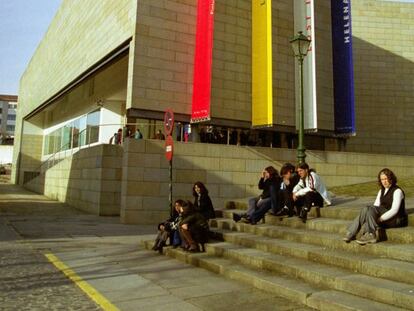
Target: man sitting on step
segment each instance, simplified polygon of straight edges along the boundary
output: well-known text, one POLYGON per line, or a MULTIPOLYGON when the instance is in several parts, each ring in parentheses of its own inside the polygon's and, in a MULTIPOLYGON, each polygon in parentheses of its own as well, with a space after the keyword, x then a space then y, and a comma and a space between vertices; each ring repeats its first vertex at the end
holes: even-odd
POLYGON ((316 206, 323 207, 325 201, 327 206, 331 205, 331 199, 325 185, 320 177, 314 170, 310 170, 308 163, 302 163, 297 166, 297 172, 300 178, 298 184, 294 187, 293 192, 293 196, 299 217, 305 224, 307 219, 307 215, 310 210, 312 206, 316 206))
POLYGON ((278 191, 278 200, 277 205, 272 207, 271 211, 269 212, 271 215, 280 216, 288 215, 290 217, 295 215, 294 206, 293 194, 293 190, 296 185, 299 181, 299 177, 297 173, 294 165, 290 163, 285 163, 281 168, 280 172, 281 178, 280 187, 278 191))

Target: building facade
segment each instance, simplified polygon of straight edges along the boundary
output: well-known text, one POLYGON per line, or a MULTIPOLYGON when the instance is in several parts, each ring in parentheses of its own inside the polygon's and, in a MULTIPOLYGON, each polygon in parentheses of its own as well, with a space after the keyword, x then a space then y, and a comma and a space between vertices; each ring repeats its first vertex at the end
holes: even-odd
MULTIPOLYGON (((295 148, 297 144, 295 92, 295 62, 289 40, 295 33, 296 7, 311 3, 313 22, 315 99, 317 103, 313 111, 318 120, 317 128, 305 135, 306 149, 351 151, 410 155, 414 153, 412 112, 411 105, 414 101, 414 87, 412 83, 414 55, 413 48, 414 4, 394 1, 368 0, 352 1, 352 17, 356 131, 354 136, 338 135, 335 128, 332 27, 331 1, 278 0, 263 2, 271 6, 272 124, 264 129, 252 128, 252 7, 256 0, 212 0, 214 12, 209 117, 205 122, 190 124, 193 103, 192 99, 198 12, 196 0, 142 0, 76 1, 64 0, 49 28, 21 79, 15 140, 13 181, 23 184, 42 173, 51 160, 62 159, 87 148, 116 141, 119 136, 132 136, 138 127, 146 140, 156 138, 157 130, 162 130, 164 112, 168 107, 174 111, 177 125, 173 135, 176 140, 185 141, 286 148, 295 148)), ((131 206, 123 192, 132 187, 122 180, 122 190, 116 196, 120 206, 131 206)), ((141 198, 137 206, 156 203, 141 198)), ((153 161, 144 157, 144 166, 153 161)), ((115 161, 131 161, 122 157, 115 161)))
POLYGON ((16 118, 17 102, 18 98, 14 95, 0 95, 0 136, 1 140, 0 144, 12 144, 14 138, 16 118))

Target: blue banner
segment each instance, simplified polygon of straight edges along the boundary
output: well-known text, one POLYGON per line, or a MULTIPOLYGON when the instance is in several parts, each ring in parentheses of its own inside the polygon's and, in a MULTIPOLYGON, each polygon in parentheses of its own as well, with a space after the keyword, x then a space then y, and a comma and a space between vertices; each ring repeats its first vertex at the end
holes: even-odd
POLYGON ((356 131, 355 126, 354 88, 352 45, 351 0, 331 0, 332 32, 333 62, 334 103, 335 125, 335 130, 336 134, 346 136, 354 135, 356 131))

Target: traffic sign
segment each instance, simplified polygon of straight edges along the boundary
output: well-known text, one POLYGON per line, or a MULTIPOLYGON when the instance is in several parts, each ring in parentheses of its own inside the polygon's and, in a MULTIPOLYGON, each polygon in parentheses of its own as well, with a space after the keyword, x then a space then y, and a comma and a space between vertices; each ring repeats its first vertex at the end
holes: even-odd
POLYGON ((171 135, 173 130, 174 124, 174 114, 172 110, 173 109, 168 108, 165 112, 164 119, 164 128, 165 134, 166 136, 171 135))
POLYGON ((169 135, 166 137, 165 144, 165 154, 166 158, 168 161, 172 161, 173 153, 173 140, 171 135, 169 135))

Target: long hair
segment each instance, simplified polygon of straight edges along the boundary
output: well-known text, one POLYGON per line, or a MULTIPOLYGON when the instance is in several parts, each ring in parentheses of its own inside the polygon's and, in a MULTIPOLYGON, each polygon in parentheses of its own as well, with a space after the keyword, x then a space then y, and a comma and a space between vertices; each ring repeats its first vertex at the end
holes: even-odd
POLYGON ((378 173, 378 177, 377 177, 380 188, 384 188, 381 182, 380 175, 384 174, 385 175, 386 175, 388 179, 391 184, 391 186, 395 186, 397 183, 397 178, 395 174, 389 169, 388 168, 384 168, 378 173))
POLYGON ((269 173, 270 177, 270 179, 273 179, 279 176, 279 174, 277 170, 272 166, 269 166, 265 168, 265 172, 266 171, 269 173))
POLYGON ((182 214, 184 216, 188 215, 192 213, 193 213, 194 209, 194 207, 192 203, 193 202, 191 202, 187 200, 185 202, 184 200, 181 206, 183 211, 182 214))
POLYGON ((195 190, 195 186, 198 186, 200 189, 200 194, 203 195, 208 195, 208 191, 204 184, 202 182, 198 181, 194 183, 193 188, 193 195, 194 197, 198 197, 198 195, 196 191, 195 190))

